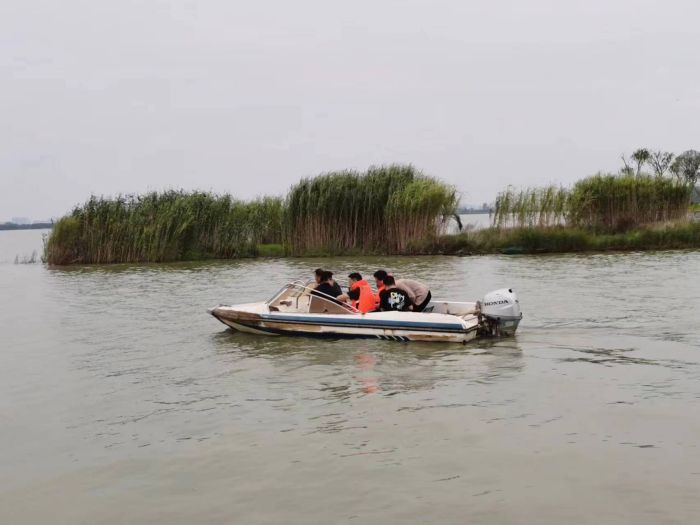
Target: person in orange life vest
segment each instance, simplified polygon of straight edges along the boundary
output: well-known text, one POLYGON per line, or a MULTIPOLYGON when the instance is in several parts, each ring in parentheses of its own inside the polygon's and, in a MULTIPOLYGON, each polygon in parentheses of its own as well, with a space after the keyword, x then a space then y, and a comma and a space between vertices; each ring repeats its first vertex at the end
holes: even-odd
POLYGON ((347 293, 336 298, 339 300, 352 301, 352 306, 361 312, 366 313, 372 311, 376 308, 374 296, 368 282, 366 282, 359 273, 355 272, 349 275, 349 290, 347 293))
POLYGON ((377 293, 374 295, 375 307, 379 306, 380 300, 380 296, 381 292, 385 289, 384 279, 390 275, 384 270, 379 269, 372 275, 374 276, 377 289, 377 293))

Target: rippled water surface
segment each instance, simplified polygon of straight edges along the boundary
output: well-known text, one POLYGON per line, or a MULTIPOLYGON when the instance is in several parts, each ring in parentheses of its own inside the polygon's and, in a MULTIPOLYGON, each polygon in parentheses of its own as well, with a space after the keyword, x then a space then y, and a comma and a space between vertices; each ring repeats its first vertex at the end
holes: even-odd
POLYGON ((0 523, 8 523, 610 523, 698 523, 700 517, 700 252, 527 257, 303 259, 50 269, 42 265, 12 265, 14 258, 41 247, 41 232, 0 232, 0 523), (229 332, 204 311, 219 302, 244 302, 268 298, 284 281, 304 276, 320 265, 344 274, 352 269, 367 273, 380 266, 430 283, 435 297, 471 300, 505 284, 518 290, 525 317, 516 338, 462 345, 259 337, 229 332))

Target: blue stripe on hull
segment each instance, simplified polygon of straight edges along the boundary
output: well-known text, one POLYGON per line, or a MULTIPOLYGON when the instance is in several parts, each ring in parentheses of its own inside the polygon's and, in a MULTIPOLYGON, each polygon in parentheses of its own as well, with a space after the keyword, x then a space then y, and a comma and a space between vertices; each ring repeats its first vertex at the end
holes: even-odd
POLYGON ((333 319, 322 319, 311 317, 296 317, 286 316, 282 317, 268 314, 262 314, 261 320, 281 323, 308 324, 327 326, 357 327, 364 328, 387 329, 401 329, 444 332, 455 333, 461 333, 465 332, 464 326, 457 324, 445 324, 418 322, 403 321, 381 320, 374 321, 370 320, 362 319, 356 317, 351 320, 333 319))
MULTIPOLYGON (((310 332, 292 331, 262 326, 255 324, 244 323, 239 321, 235 323, 248 328, 267 333, 271 335, 281 335, 299 337, 310 337, 324 339, 373 339, 390 340, 404 342, 408 342, 411 340, 410 336, 402 335, 374 334, 350 333, 326 332, 310 332)), ((476 330, 476 326, 473 330, 463 330, 460 332, 466 334, 476 330)), ((441 332, 447 335, 454 335, 454 332, 441 332)), ((425 332, 428 330, 419 330, 425 332)))

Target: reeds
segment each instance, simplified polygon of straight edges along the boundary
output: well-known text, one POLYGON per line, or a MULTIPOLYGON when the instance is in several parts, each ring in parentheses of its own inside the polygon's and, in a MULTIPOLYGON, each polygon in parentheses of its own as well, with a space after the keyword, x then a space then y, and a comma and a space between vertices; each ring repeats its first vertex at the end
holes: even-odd
POLYGON ((44 259, 51 264, 137 262, 159 262, 213 258, 234 258, 258 255, 261 249, 267 253, 319 254, 362 253, 402 253, 410 240, 423 239, 443 233, 447 220, 455 212, 457 197, 454 188, 422 174, 410 166, 391 166, 371 168, 365 173, 349 171, 329 173, 312 179, 305 179, 293 187, 286 199, 266 198, 244 203, 229 196, 198 192, 188 193, 174 191, 123 196, 112 199, 93 197, 57 222, 45 246, 44 259))
POLYGON ((619 232, 642 225, 683 219, 687 213, 691 188, 670 178, 649 176, 613 175, 600 173, 577 182, 571 190, 554 186, 515 191, 511 186, 497 196, 492 225, 498 228, 509 227, 549 227, 567 224, 573 226, 607 232, 619 232))
POLYGON ((114 199, 92 197, 83 205, 75 208, 71 214, 57 221, 45 246, 45 260, 52 264, 135 262, 157 262, 211 258, 231 258, 255 255, 259 243, 282 243, 282 199, 267 198, 247 203, 236 200, 227 195, 221 196, 200 192, 189 193, 170 191, 162 193, 155 192, 140 196, 120 196, 114 199))
POLYGON ((445 235, 431 241, 413 244, 408 253, 426 255, 444 254, 449 255, 496 254, 534 254, 555 253, 658 250, 677 249, 700 249, 700 222, 679 221, 644 226, 623 232, 613 233, 600 233, 587 228, 581 228, 562 226, 525 228, 490 228, 454 235, 445 235))
POLYGON ((443 232, 448 218, 456 211, 457 197, 454 188, 422 174, 411 166, 392 165, 370 168, 367 172, 345 171, 328 173, 312 179, 305 179, 292 187, 286 201, 285 221, 288 245, 292 254, 387 253, 403 253, 409 241, 438 235, 443 232))
POLYGON ((686 217, 692 188, 671 178, 642 175, 635 177, 627 175, 619 176, 600 173, 575 183, 569 198, 568 222, 574 226, 591 228, 602 231, 613 232, 625 231, 646 224, 680 220, 686 217))
POLYGON ((545 227, 563 224, 566 217, 569 192, 561 187, 551 185, 543 188, 529 188, 524 190, 516 191, 510 186, 503 192, 499 193, 496 199, 492 221, 495 227, 545 227))
POLYGON ((34 264, 38 262, 38 254, 35 249, 30 256, 25 255, 21 257, 17 254, 14 260, 14 264, 34 264))

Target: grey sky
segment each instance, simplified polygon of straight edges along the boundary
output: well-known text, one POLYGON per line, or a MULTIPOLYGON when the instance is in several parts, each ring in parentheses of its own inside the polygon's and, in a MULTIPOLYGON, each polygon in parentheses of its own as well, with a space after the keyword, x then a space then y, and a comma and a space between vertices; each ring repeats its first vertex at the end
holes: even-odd
POLYGON ((617 170, 620 154, 640 145, 679 151, 700 145, 700 5, 697 1, 597 0, 352 1, 196 1, 4 0, 0 5, 0 220, 23 215, 41 218, 62 214, 91 195, 185 187, 227 192, 242 197, 283 193, 299 178, 329 170, 405 161, 456 185, 467 202, 491 201, 504 186, 569 182, 600 169, 617 170))

